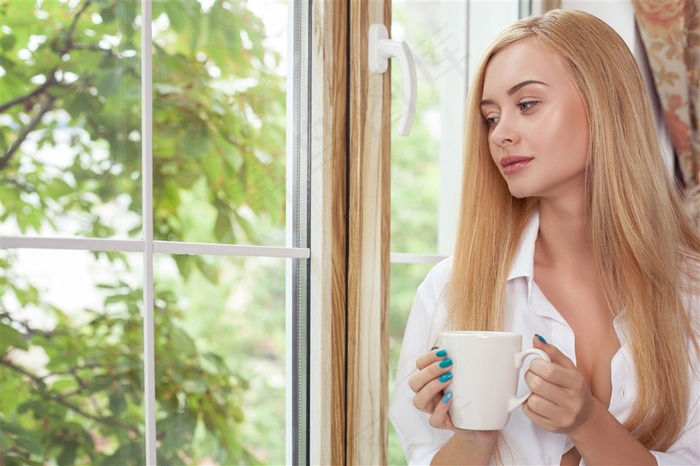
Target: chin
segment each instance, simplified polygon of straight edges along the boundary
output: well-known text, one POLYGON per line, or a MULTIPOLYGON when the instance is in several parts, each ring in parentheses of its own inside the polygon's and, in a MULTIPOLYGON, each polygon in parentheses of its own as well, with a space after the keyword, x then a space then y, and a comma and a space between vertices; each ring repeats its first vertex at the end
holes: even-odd
POLYGON ((533 193, 529 191, 512 187, 509 186, 509 190, 512 196, 516 198, 521 199, 531 197, 533 196, 533 193))

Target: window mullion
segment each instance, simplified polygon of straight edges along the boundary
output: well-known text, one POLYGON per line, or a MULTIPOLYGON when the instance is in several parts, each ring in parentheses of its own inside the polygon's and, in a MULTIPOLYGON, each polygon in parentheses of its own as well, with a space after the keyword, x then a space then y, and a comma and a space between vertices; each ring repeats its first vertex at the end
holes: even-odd
POLYGON ((152 48, 152 6, 150 0, 141 0, 141 60, 142 68, 141 81, 142 103, 142 223, 144 244, 143 323, 144 337, 143 341, 144 351, 144 392, 146 465, 156 465, 156 408, 155 385, 155 343, 154 310, 153 259, 154 246, 153 217, 153 108, 152 81, 153 71, 152 48))

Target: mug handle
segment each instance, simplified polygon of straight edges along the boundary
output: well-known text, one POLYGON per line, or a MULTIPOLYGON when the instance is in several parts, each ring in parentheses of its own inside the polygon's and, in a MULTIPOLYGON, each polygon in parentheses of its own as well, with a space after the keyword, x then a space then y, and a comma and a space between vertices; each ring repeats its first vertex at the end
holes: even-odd
MULTIPOLYGON (((550 356, 543 351, 539 349, 533 348, 516 354, 514 358, 515 366, 517 368, 523 367, 522 366, 526 356, 531 355, 538 356, 547 361, 551 362, 550 356)), ((533 393, 530 391, 524 395, 520 397, 515 397, 510 400, 508 408, 508 411, 511 412, 515 409, 523 404, 529 397, 533 393)))

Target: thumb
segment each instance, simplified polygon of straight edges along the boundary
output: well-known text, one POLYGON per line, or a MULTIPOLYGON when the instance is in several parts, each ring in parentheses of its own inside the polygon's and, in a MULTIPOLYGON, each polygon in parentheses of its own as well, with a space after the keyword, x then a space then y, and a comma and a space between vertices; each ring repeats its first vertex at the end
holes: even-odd
POLYGON ((540 335, 536 334, 533 338, 533 347, 544 351, 550 358, 552 363, 567 368, 575 368, 575 364, 563 353, 555 346, 549 343, 540 335))

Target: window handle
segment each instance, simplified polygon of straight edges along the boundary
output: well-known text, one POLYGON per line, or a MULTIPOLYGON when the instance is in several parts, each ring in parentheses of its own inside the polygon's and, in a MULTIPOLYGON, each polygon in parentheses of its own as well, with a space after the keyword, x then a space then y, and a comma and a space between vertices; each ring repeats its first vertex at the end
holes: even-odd
POLYGON ((405 42, 389 39, 387 28, 382 24, 371 24, 369 31, 368 51, 369 55, 369 69, 372 74, 382 74, 388 69, 388 58, 398 58, 403 79, 403 90, 402 95, 403 107, 398 129, 399 135, 408 136, 416 111, 416 96, 417 88, 415 62, 410 48, 405 42))

